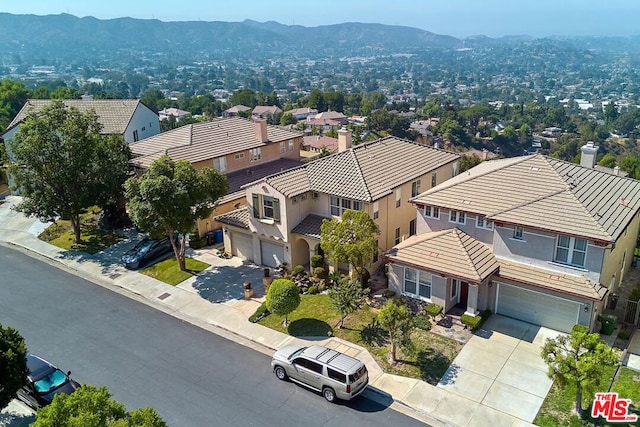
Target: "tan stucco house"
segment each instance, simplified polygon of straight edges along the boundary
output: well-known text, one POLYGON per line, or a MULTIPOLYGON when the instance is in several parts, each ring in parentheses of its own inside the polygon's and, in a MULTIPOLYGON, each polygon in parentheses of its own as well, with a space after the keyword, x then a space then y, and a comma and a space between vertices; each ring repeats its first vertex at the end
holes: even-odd
MULTIPOLYGON (((320 252, 320 228, 322 220, 341 216, 345 210, 364 210, 376 221, 381 232, 378 238, 378 247, 382 252, 416 233, 416 210, 409 202, 410 198, 455 176, 458 165, 458 155, 412 142, 391 137, 352 147, 350 131, 339 130, 338 153, 310 162, 302 166, 266 177, 245 186, 248 209, 242 209, 217 217, 218 221, 224 224, 224 249, 233 254, 263 265, 275 267, 285 262, 292 266, 309 264, 311 256, 320 252)), ((377 253, 372 262, 372 269, 382 264, 377 253)))
POLYGON ((229 192, 220 199, 211 217, 197 222, 199 234, 221 228, 221 224, 216 223, 212 217, 234 210, 246 205, 245 191, 242 186, 263 177, 301 165, 300 156, 300 148, 302 141, 302 134, 266 124, 266 120, 251 120, 238 117, 215 118, 210 121, 190 124, 168 131, 130 146, 135 158, 131 161, 140 174, 162 155, 168 155, 173 161, 188 160, 197 170, 208 166, 226 174, 229 185, 229 192))
POLYGON ((537 154, 529 156, 487 161, 413 198, 412 202, 417 208, 418 234, 397 245, 386 253, 390 275, 390 287, 406 295, 441 305, 447 311, 457 305, 473 316, 485 310, 566 332, 578 323, 594 329, 609 296, 614 292, 631 266, 640 226, 640 181, 594 168, 597 147, 590 144, 583 146, 582 166, 537 154))

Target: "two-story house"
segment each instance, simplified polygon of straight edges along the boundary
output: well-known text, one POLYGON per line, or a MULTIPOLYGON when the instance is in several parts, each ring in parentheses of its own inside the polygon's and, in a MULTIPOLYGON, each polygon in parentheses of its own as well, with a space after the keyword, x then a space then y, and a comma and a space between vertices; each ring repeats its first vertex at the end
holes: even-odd
MULTIPOLYGON (((269 176, 245 186, 248 209, 242 209, 216 218, 224 224, 224 237, 225 249, 232 254, 268 266, 276 266, 285 262, 292 266, 309 264, 311 255, 320 253, 320 227, 323 220, 341 216, 347 210, 365 210, 379 226, 378 246, 383 252, 416 232, 416 214, 408 199, 455 176, 459 159, 458 155, 412 142, 391 137, 352 147, 350 131, 339 130, 338 153, 312 161, 300 167, 269 176)), ((374 269, 381 264, 381 259, 376 253, 371 263, 374 269)))
POLYGON ((200 234, 222 227, 214 221, 213 216, 236 210, 245 205, 245 192, 241 186, 269 175, 301 165, 300 152, 302 134, 267 124, 266 120, 251 120, 238 117, 228 117, 182 126, 131 145, 134 156, 132 163, 140 174, 162 155, 168 155, 173 161, 188 160, 197 170, 206 167, 214 168, 227 176, 229 187, 227 194, 220 199, 211 217, 197 222, 197 227, 200 234))
MULTIPOLYGON (((98 121, 102 126, 101 133, 105 135, 121 135, 128 144, 159 134, 160 128, 158 114, 149 108, 138 99, 123 99, 95 100, 90 97, 83 97, 83 99, 64 100, 64 105, 75 108, 82 112, 95 111, 98 121)), ((12 159, 9 141, 13 138, 29 114, 37 113, 45 106, 50 104, 53 100, 45 99, 28 99, 24 105, 1 136, 4 141, 8 156, 12 159)), ((9 186, 13 188, 13 179, 9 173, 9 186)))
POLYGON ((447 311, 457 305, 473 316, 486 309, 517 319, 567 332, 577 323, 593 329, 610 293, 614 292, 631 265, 640 227, 640 181, 635 180, 594 168, 597 148, 589 144, 583 147, 582 164, 578 165, 537 154, 529 156, 487 161, 412 199, 417 208, 418 234, 397 245, 386 254, 390 276, 390 286, 401 293, 441 305, 447 311))

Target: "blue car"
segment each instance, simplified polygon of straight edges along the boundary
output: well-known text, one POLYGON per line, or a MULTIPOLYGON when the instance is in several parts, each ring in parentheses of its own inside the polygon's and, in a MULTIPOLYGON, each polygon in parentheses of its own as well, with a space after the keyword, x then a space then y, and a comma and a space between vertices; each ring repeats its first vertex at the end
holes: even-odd
POLYGON ((168 237, 163 237, 165 238, 157 239, 145 238, 124 254, 121 259, 124 265, 128 269, 135 270, 167 258, 173 254, 173 248, 171 242, 168 237))

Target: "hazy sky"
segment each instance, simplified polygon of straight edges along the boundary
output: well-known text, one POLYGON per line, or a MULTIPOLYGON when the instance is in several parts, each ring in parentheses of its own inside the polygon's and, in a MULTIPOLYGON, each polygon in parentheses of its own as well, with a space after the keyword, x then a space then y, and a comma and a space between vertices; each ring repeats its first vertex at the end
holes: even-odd
POLYGON ((298 0, 225 0, 184 0, 178 1, 124 0, 23 0, 19 1, 2 1, 0 12, 41 15, 67 13, 81 17, 92 16, 102 19, 129 17, 167 21, 239 21, 250 19, 262 22, 271 20, 290 25, 318 26, 346 22, 371 22, 420 28, 440 34, 452 35, 458 37, 481 34, 493 37, 525 34, 535 36, 562 35, 621 35, 640 34, 640 0, 339 0, 302 1, 298 0))

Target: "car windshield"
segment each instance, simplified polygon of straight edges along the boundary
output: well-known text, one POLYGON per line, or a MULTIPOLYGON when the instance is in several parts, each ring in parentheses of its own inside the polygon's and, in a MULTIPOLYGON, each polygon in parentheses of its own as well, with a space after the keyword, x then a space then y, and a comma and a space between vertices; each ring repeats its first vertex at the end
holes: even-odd
POLYGON ((301 354, 306 348, 307 347, 304 347, 297 350, 288 357, 289 360, 291 360, 301 354))
POLYGON ((143 254, 147 252, 152 245, 153 245, 155 241, 153 240, 146 240, 139 243, 133 248, 133 252, 135 252, 139 254, 143 254))
POLYGON ((67 376, 60 370, 56 369, 56 370, 35 382, 34 385, 37 392, 42 394, 47 393, 61 386, 67 382, 67 376))

